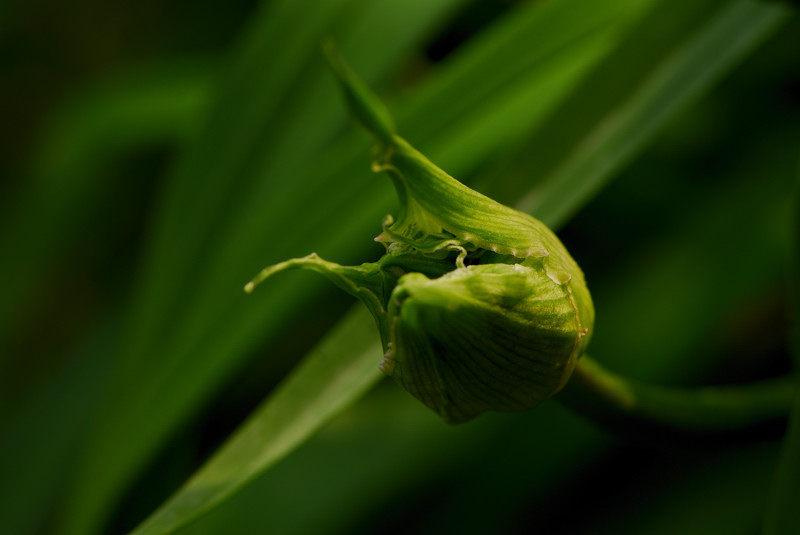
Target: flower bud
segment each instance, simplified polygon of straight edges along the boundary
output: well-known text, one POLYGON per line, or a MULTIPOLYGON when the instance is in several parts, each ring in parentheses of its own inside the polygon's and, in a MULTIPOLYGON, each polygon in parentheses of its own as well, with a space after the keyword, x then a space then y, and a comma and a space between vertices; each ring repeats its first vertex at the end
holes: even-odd
POLYGON ((297 267, 320 271, 341 288, 364 302, 377 322, 385 352, 380 369, 450 424, 468 420, 485 411, 517 411, 529 409, 561 390, 589 342, 595 313, 581 270, 552 231, 534 217, 500 204, 464 185, 443 171, 396 134, 393 121, 383 106, 336 55, 331 60, 352 112, 376 138, 374 170, 388 172, 401 202, 397 219, 387 216, 377 240, 385 245, 387 254, 376 263, 347 267, 325 261, 313 254, 268 268, 246 286, 246 290, 277 271, 297 267))
POLYGON ((558 391, 567 381, 584 346, 588 329, 581 323, 577 302, 568 282, 552 278, 541 262, 532 267, 516 264, 495 264, 475 265, 457 269, 438 278, 430 279, 420 273, 410 273, 400 279, 392 294, 389 309, 390 346, 380 366, 383 372, 393 377, 401 386, 450 423, 464 422, 485 411, 519 411, 532 408, 558 391))

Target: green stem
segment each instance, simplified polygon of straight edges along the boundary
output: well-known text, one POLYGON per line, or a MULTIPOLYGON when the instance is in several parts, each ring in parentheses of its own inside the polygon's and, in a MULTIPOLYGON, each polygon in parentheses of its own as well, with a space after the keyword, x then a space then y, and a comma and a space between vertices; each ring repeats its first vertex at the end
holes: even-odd
POLYGON ((745 430, 766 422, 786 419, 794 396, 795 381, 789 376, 751 383, 745 385, 693 388, 673 388, 651 385, 614 374, 585 354, 580 360, 571 379, 556 399, 583 414, 625 433, 664 433, 687 432, 693 434, 714 434, 745 430))

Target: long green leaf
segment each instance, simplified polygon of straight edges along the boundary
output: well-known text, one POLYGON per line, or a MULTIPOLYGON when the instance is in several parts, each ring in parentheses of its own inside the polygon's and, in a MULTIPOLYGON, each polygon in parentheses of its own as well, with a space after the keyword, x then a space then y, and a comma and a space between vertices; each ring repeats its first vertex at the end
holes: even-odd
POLYGON ((645 146, 666 123, 718 80, 788 17, 788 11, 781 6, 772 6, 744 0, 732 0, 721 3, 695 2, 676 7, 673 3, 661 3, 640 26, 634 29, 628 37, 628 47, 622 47, 588 79, 582 89, 564 103, 565 115, 556 115, 528 144, 521 160, 528 162, 515 172, 540 177, 540 183, 519 201, 518 206, 550 224, 562 224, 581 207, 582 200, 590 199, 620 167, 645 146), (570 152, 562 153, 556 150, 532 161, 528 155, 530 150, 552 135, 564 135, 565 130, 573 141, 563 146, 570 152), (621 86, 622 80, 602 78, 606 68, 618 72, 635 68, 628 86, 621 86), (677 39, 671 26, 659 23, 665 19, 680 23, 681 36, 677 39), (665 28, 655 35, 650 28, 665 28), (560 203, 551 202, 552 197, 560 198, 560 203))
POLYGON ((251 417, 218 453, 189 481, 184 489, 132 533, 140 535, 171 533, 229 497, 259 474, 281 459, 336 414, 361 396, 380 378, 376 363, 381 353, 375 332, 365 333, 372 330, 372 322, 367 312, 359 308, 346 317, 306 359, 271 397, 270 401, 254 413, 251 417), (342 362, 341 347, 348 347, 351 357, 347 362, 342 362))

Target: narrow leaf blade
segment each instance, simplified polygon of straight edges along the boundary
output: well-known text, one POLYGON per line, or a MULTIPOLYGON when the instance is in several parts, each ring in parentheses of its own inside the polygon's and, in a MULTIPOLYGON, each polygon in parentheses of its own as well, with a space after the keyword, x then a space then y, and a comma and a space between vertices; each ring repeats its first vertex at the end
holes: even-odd
POLYGON ((382 377, 376 366, 381 352, 375 333, 365 334, 373 328, 367 313, 360 307, 349 314, 286 380, 283 384, 251 417, 213 458, 174 496, 133 532, 134 535, 148 535, 172 533, 227 498, 281 459, 337 414, 361 396, 382 377), (344 355, 341 347, 350 347, 344 355))

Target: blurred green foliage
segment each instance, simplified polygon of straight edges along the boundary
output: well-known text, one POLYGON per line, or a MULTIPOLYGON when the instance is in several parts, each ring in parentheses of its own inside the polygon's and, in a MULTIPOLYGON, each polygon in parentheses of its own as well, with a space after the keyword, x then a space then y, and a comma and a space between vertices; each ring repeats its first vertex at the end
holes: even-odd
POLYGON ((554 226, 586 274, 598 313, 592 356, 618 372, 666 385, 742 383, 790 371, 790 326, 796 323, 795 221, 800 130, 800 23, 790 4, 741 0, 685 2, 616 0, 489 1, 485 0, 280 0, 197 4, 185 2, 5 2, 1 19, 0 276, 0 533, 127 533, 172 495, 252 413, 248 426, 265 426, 246 452, 275 452, 241 460, 242 479, 210 510, 190 511, 179 533, 756 533, 791 533, 798 461, 797 415, 782 447, 783 426, 767 426, 749 441, 708 445, 656 442, 643 435, 615 436, 552 402, 522 415, 487 415, 461 427, 448 427, 388 381, 378 383, 378 338, 364 314, 347 312, 350 301, 310 274, 290 274, 247 297, 241 286, 266 264, 315 251, 342 264, 373 260, 383 251, 371 240, 396 204, 387 178, 369 174, 369 138, 350 121, 318 46, 332 36, 356 71, 388 101, 403 135, 452 175, 507 204, 520 207, 554 226), (268 397, 307 353, 307 363, 291 372, 294 390, 268 397))

